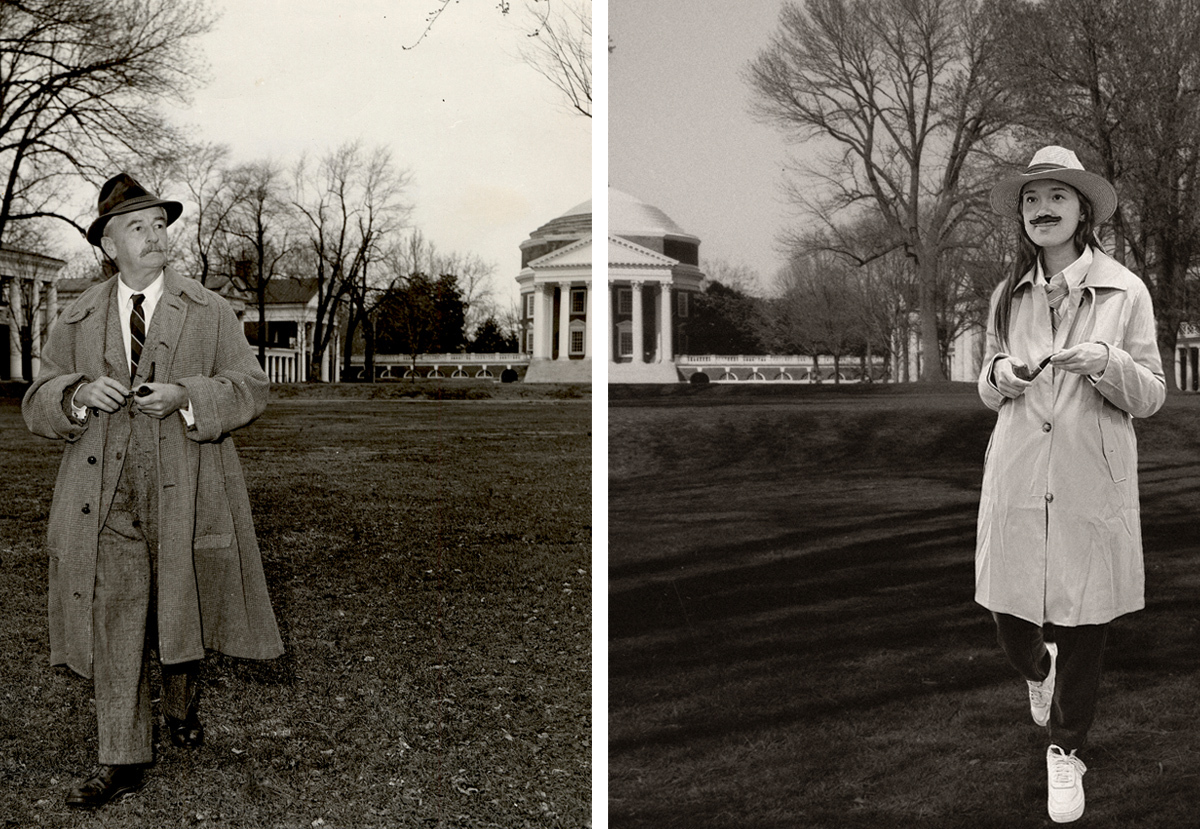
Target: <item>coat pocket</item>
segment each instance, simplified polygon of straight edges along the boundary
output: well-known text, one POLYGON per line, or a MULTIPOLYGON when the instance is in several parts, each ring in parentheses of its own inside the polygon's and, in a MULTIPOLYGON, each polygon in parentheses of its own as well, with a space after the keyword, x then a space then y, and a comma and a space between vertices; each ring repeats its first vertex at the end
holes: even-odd
POLYGON ((1126 421, 1126 416, 1114 407, 1105 406, 1099 417, 1102 451, 1113 482, 1118 483, 1125 481, 1127 476, 1126 467, 1129 454, 1127 450, 1128 442, 1124 432, 1132 427, 1126 421))

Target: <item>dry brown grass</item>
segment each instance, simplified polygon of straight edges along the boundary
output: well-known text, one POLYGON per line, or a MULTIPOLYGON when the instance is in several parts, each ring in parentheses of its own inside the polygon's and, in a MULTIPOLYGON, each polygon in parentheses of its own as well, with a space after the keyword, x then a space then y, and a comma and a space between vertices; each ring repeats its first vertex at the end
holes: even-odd
POLYGON ((62 804, 67 788, 95 762, 95 732, 90 683, 47 665, 44 558, 41 546, 59 451, 25 432, 14 399, 0 403, 0 590, 6 596, 0 634, 0 825, 27 827, 403 827, 582 827, 590 825, 590 408, 586 402, 541 394, 522 399, 417 402, 344 392, 333 400, 306 388, 288 399, 274 401, 260 420, 235 436, 245 467, 267 574, 288 653, 265 664, 211 657, 204 666, 207 745, 196 753, 163 748, 142 792, 93 814, 70 812, 62 804))

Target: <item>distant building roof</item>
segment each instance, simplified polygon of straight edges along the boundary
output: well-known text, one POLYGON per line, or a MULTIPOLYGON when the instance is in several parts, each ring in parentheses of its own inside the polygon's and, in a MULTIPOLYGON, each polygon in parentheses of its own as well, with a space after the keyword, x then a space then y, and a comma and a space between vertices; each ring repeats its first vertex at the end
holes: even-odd
POLYGON ((627 193, 609 187, 609 235, 625 237, 681 237, 690 241, 700 242, 698 238, 688 233, 659 208, 648 204, 627 193))
POLYGON ((318 280, 314 278, 285 278, 275 277, 268 282, 265 296, 267 304, 305 304, 311 301, 318 291, 318 280))

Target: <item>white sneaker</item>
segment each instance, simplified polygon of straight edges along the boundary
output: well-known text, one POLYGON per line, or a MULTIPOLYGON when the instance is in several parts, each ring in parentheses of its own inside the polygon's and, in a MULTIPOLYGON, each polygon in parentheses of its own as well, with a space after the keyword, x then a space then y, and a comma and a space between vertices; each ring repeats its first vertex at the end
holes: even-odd
POLYGON ((1031 712, 1034 722, 1039 726, 1045 727, 1049 723, 1051 707, 1054 695, 1056 674, 1057 648, 1056 643, 1045 643, 1051 659, 1051 665, 1047 677, 1041 682, 1028 681, 1031 712))
POLYGON ((1057 823, 1071 822, 1081 817, 1084 811, 1085 801, 1082 777, 1087 770, 1085 764, 1076 756, 1074 751, 1066 755, 1058 745, 1051 745, 1047 752, 1048 790, 1048 810, 1050 818, 1057 823))

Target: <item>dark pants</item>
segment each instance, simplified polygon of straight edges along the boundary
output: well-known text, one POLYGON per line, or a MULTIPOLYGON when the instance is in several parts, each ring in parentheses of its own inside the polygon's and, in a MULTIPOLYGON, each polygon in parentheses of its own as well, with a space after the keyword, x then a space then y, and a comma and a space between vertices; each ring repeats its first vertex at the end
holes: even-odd
POLYGON ((1049 743, 1057 745, 1066 752, 1084 748, 1090 724, 1094 721, 1104 647, 1108 629, 1107 624, 1070 627, 1053 625, 1040 626, 1010 615, 993 613, 997 628, 997 639, 1012 666, 1028 681, 1040 682, 1046 679, 1051 661, 1044 642, 1052 640, 1058 647, 1055 689, 1049 724, 1049 743))
MULTIPOLYGON (((157 629, 154 603, 157 538, 157 483, 150 456, 135 449, 139 430, 136 426, 112 506, 100 534, 93 608, 93 668, 99 739, 99 762, 104 765, 152 762, 152 729, 149 672, 150 651, 157 646, 157 629)), ((162 712, 181 720, 198 706, 198 661, 178 665, 162 665, 162 712)))

